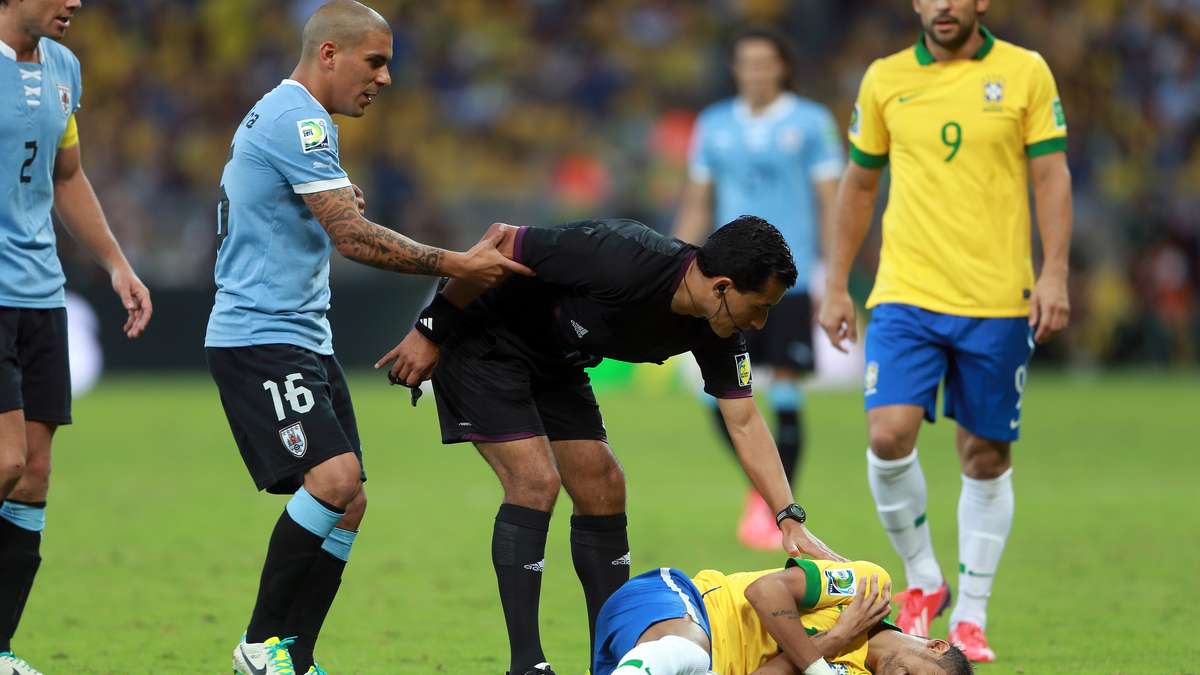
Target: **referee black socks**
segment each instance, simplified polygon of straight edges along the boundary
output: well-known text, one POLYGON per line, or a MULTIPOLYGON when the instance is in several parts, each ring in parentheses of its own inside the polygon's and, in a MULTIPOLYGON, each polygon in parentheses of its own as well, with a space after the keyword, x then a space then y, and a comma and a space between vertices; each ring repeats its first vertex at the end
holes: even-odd
POLYGON ((314 563, 322 553, 322 547, 326 538, 343 515, 341 511, 317 499, 301 488, 292 498, 278 520, 272 534, 263 568, 257 599, 247 631, 247 643, 262 642, 271 637, 287 638, 289 613, 314 563))
POLYGON ((571 517, 571 548, 574 567, 584 590, 589 622, 589 633, 594 654, 595 627, 597 616, 605 601, 629 579, 631 562, 629 552, 626 513, 602 516, 576 515, 571 517))
POLYGON ((510 644, 510 673, 521 674, 533 666, 546 660, 540 643, 539 620, 539 606, 546 539, 551 513, 510 504, 502 504, 496 516, 492 542, 492 556, 510 644))

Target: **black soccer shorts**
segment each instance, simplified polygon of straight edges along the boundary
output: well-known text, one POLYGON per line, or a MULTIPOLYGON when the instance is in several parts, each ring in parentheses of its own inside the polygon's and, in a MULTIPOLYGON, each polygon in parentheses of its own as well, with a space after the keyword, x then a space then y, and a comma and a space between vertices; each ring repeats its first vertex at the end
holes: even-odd
POLYGON ((71 388, 67 331, 67 317, 65 308, 38 309, 0 307, 0 412, 22 409, 26 420, 62 425, 71 424, 71 388))
POLYGON ((546 435, 550 441, 569 440, 607 440, 600 410, 584 368, 551 354, 539 355, 536 349, 513 343, 519 338, 506 334, 499 338, 489 330, 453 339, 443 346, 432 379, 443 443, 512 441, 546 435))
POLYGON ((749 331, 745 333, 752 361, 755 365, 788 368, 802 374, 812 373, 816 367, 813 344, 812 304, 811 297, 805 292, 784 295, 779 304, 770 310, 766 325, 761 331, 749 331))
POLYGON ((275 494, 292 494, 302 486, 305 471, 342 453, 353 452, 362 463, 360 440, 349 391, 340 365, 334 356, 321 354, 284 343, 230 348, 206 348, 207 361, 237 446, 257 488, 275 494))

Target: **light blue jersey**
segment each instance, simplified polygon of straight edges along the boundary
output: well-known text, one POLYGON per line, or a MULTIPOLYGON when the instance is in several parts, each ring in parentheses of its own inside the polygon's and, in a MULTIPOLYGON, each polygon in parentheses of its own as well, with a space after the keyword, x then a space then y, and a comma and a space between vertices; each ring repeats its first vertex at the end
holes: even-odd
POLYGON ((41 39, 38 44, 38 63, 17 62, 15 50, 0 41, 0 138, 0 243, 0 306, 30 308, 57 308, 65 306, 63 287, 65 279, 57 253, 51 214, 54 203, 53 175, 56 156, 70 116, 78 109, 82 87, 79 61, 68 48, 50 39, 41 39))
POLYGON ((819 216, 814 183, 839 177, 844 161, 842 143, 833 117, 825 107, 791 93, 784 93, 758 115, 752 115, 748 105, 740 98, 728 99, 711 105, 702 112, 694 130, 689 163, 690 179, 700 183, 713 183, 715 202, 714 218, 718 227, 744 214, 762 217, 779 229, 791 247, 799 274, 797 284, 788 292, 807 292, 810 270, 818 258, 819 216))
POLYGON ((233 347, 279 343, 295 345, 325 355, 333 354, 331 330, 326 317, 331 295, 329 287, 329 260, 334 247, 325 230, 304 203, 302 195, 348 187, 352 184, 339 163, 337 130, 327 112, 302 84, 286 79, 256 104, 236 131, 222 178, 222 199, 218 206, 217 227, 221 241, 215 268, 217 292, 206 335, 205 347, 233 347))

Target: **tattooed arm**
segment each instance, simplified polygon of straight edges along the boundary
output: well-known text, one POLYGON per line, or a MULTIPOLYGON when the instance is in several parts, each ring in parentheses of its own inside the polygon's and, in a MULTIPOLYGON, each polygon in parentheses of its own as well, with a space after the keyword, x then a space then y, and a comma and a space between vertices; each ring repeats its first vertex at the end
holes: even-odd
POLYGON ((745 596, 758 615, 762 625, 776 641, 784 655, 802 673, 824 657, 821 651, 804 629, 797 599, 805 597, 806 581, 802 568, 794 567, 763 576, 749 585, 745 592, 745 596))
POLYGON ((368 220, 360 213, 354 189, 348 187, 303 195, 304 202, 329 235, 339 253, 354 261, 389 271, 410 274, 447 276, 461 279, 487 287, 493 285, 510 271, 526 274, 533 274, 527 268, 503 256, 491 239, 486 238, 466 253, 448 251, 420 243, 368 220))

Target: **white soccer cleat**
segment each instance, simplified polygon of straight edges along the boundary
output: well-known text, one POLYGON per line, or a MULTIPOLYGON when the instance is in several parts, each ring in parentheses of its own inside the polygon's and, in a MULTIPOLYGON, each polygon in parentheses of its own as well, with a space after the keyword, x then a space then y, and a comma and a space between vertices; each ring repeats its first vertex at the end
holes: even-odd
POLYGON ((233 653, 233 671, 235 675, 296 675, 293 663, 288 648, 294 641, 293 637, 281 640, 277 637, 272 637, 261 643, 246 643, 244 637, 233 653))
POLYGON ((11 652, 0 652, 0 673, 4 673, 4 675, 43 675, 37 670, 24 660, 16 656, 11 652), (3 670, 7 667, 7 671, 3 670))

